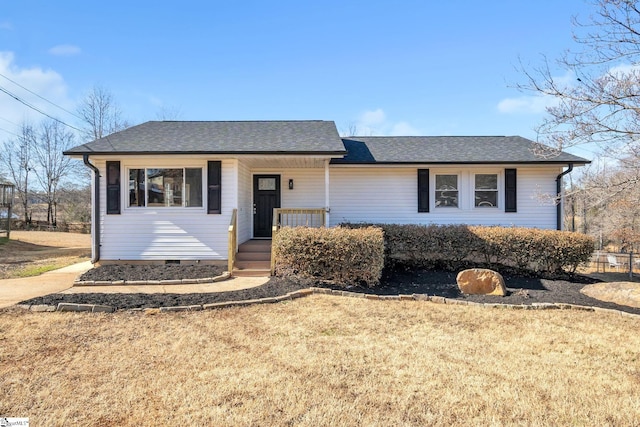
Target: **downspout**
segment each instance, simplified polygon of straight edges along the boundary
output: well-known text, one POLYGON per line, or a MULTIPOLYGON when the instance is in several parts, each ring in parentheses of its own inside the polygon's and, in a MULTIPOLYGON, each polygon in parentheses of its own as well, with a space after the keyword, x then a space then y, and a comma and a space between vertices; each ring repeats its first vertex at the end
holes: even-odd
POLYGON ((557 210, 557 214, 556 221, 557 225, 556 229, 561 231, 562 227, 562 205, 563 207, 562 200, 562 177, 569 173, 573 170, 573 163, 568 163, 568 169, 559 174, 556 179, 556 189, 558 197, 557 210))
POLYGON ((98 168, 89 161, 89 154, 83 154, 83 163, 92 170, 94 174, 94 202, 93 206, 94 210, 93 215, 93 257, 91 261, 94 264, 100 260, 100 220, 99 222, 100 214, 100 190, 99 192, 100 174, 98 168))

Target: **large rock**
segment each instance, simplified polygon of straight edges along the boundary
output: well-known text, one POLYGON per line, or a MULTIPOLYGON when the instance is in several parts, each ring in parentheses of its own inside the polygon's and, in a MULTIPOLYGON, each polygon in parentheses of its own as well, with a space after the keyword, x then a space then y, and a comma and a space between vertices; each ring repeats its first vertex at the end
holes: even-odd
POLYGON ((503 278, 500 273, 492 270, 475 268, 461 271, 457 276, 457 283, 461 292, 465 294, 474 294, 495 295, 502 296, 506 295, 506 289, 503 278))

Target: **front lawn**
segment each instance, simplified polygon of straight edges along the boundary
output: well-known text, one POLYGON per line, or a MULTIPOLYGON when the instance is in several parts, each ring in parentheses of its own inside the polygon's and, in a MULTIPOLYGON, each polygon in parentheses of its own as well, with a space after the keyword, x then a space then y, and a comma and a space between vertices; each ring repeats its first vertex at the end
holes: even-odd
POLYGON ((640 320, 613 314, 570 310, 508 310, 446 305, 412 301, 379 301, 318 295, 283 303, 199 312, 147 314, 140 312, 119 312, 114 314, 36 313, 15 308, 0 311, 0 416, 29 417, 32 425, 300 425, 304 426, 475 425, 640 425, 640 334, 640 320))

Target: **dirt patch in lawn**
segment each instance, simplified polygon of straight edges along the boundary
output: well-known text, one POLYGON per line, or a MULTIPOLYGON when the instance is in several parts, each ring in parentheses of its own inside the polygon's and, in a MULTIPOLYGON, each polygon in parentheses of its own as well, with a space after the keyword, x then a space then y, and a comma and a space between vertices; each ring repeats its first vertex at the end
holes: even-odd
POLYGON ((30 276, 37 275, 43 272, 88 260, 90 256, 90 236, 85 234, 36 231, 12 231, 10 239, 0 238, 0 279, 30 276))
MULTIPOLYGON (((507 296, 464 295, 459 292, 456 282, 456 272, 440 270, 415 270, 407 271, 385 271, 380 286, 373 288, 349 287, 348 291, 382 295, 421 294, 485 303, 527 305, 535 303, 561 303, 617 309, 633 313, 640 314, 640 309, 603 301, 587 296, 579 291, 586 285, 599 282, 599 280, 579 275, 574 275, 557 278, 529 277, 523 274, 503 274, 508 292, 507 296)), ((313 286, 344 289, 330 284, 317 282, 303 282, 285 278, 274 277, 262 286, 237 291, 210 293, 178 294, 106 294, 102 293, 82 294, 54 294, 26 301, 25 304, 42 304, 55 305, 61 302, 110 305, 119 309, 146 308, 185 305, 198 305, 219 302, 234 301, 279 296, 292 291, 313 286)), ((101 266, 86 273, 80 278, 88 280, 154 280, 189 279, 212 277, 215 271, 205 269, 212 266, 154 266, 133 265, 129 266, 101 266)), ((170 285, 166 288, 170 293, 170 285)))

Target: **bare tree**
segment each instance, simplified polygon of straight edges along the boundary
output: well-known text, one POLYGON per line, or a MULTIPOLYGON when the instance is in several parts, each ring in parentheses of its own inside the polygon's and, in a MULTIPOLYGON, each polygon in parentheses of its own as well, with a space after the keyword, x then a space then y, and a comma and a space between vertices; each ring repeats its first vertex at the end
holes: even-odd
POLYGON ((59 201, 60 208, 57 214, 61 222, 71 223, 72 222, 80 222, 89 223, 91 220, 91 185, 76 185, 68 183, 60 188, 57 197, 59 201))
POLYGON ((57 221, 56 215, 57 195, 57 190, 62 181, 72 170, 72 162, 71 158, 61 154, 75 144, 74 134, 68 131, 63 125, 56 121, 46 121, 41 124, 39 133, 34 141, 33 148, 33 157, 36 165, 35 174, 44 194, 44 200, 47 205, 47 223, 55 225, 57 221))
POLYGON ((542 66, 529 70, 522 66, 527 81, 517 87, 545 96, 551 97, 555 100, 547 109, 548 114, 537 129, 541 140, 558 149, 579 144, 596 142, 615 158, 623 157, 638 149, 640 133, 640 12, 635 0, 592 0, 595 12, 585 23, 577 18, 573 19, 575 48, 569 50, 555 62, 555 68, 545 57, 542 66), (564 77, 556 77, 557 73, 564 77))
POLYGON ((122 115, 119 107, 110 92, 102 86, 96 85, 91 90, 80 103, 78 108, 78 112, 85 124, 84 129, 84 137, 88 140, 94 140, 102 138, 112 133, 128 127, 128 123, 122 119, 122 115))
POLYGON ((359 132, 358 127, 356 123, 352 121, 348 123, 347 127, 342 129, 340 133, 340 136, 345 137, 350 137, 357 136, 359 132))
POLYGON ((566 215, 567 224, 576 231, 581 231, 591 234, 605 245, 609 244, 615 246, 619 250, 637 252, 640 248, 640 188, 636 172, 638 165, 638 158, 629 158, 614 166, 610 165, 597 169, 593 167, 588 168, 577 183, 567 190, 566 215))
POLYGON ((162 121, 173 121, 180 120, 182 114, 182 110, 178 107, 174 107, 162 106, 156 114, 156 119, 162 121))
MULTIPOLYGON (((82 138, 86 141, 91 141, 105 137, 112 133, 122 130, 129 126, 128 122, 122 118, 122 114, 118 104, 109 90, 99 85, 95 85, 80 102, 77 110, 84 123, 83 127, 82 138)), ((75 167, 79 180, 89 182, 91 173, 89 169, 76 163, 75 167)))
POLYGON ((3 145, 3 150, 4 154, 1 160, 9 174, 9 178, 14 184, 23 212, 25 224, 30 221, 28 208, 30 199, 30 174, 33 170, 33 163, 32 152, 36 137, 35 132, 32 126, 26 122, 21 125, 20 134, 15 140, 6 141, 3 145))

